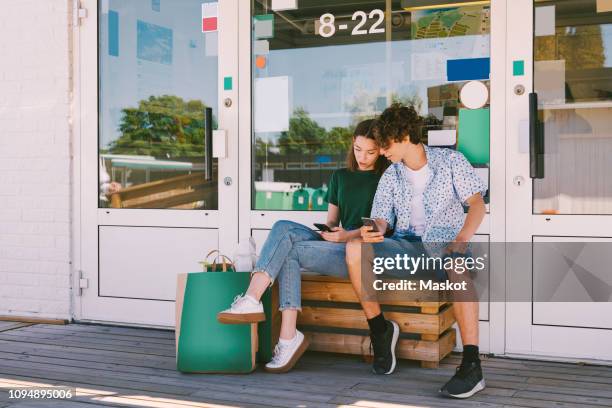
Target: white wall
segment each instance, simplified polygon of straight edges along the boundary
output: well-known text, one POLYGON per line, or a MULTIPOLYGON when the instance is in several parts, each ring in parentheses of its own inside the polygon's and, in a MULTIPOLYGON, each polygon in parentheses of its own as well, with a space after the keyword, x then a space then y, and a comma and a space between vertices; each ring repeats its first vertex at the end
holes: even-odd
POLYGON ((57 318, 68 318, 70 314, 70 249, 71 131, 69 123, 71 108, 71 0, 2 0, 0 7, 0 315, 31 316, 57 318))

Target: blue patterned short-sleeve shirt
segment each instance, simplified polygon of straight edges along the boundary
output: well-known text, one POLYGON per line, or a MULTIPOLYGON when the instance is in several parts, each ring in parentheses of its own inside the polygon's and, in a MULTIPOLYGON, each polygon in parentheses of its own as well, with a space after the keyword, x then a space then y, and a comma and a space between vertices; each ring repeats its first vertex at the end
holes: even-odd
MULTIPOLYGON (((465 216, 462 205, 468 198, 477 193, 485 194, 487 189, 485 184, 476 174, 473 168, 462 153, 452 149, 444 148, 435 148, 424 145, 428 166, 430 168, 429 177, 423 196, 426 219, 425 228, 421 237, 424 242, 450 242, 454 240, 464 224, 465 216)), ((371 213, 371 217, 385 219, 395 230, 395 235, 400 236, 413 235, 410 226, 412 195, 412 186, 409 181, 407 170, 402 162, 391 164, 381 178, 375 195, 371 213)))

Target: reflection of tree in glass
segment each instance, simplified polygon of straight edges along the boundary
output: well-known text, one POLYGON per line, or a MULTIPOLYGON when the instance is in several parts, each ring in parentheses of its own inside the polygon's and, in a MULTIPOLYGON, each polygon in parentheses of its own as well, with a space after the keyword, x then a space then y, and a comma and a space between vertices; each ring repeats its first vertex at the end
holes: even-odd
POLYGON ((414 108, 417 113, 421 112, 422 106, 423 106, 423 102, 420 96, 415 93, 411 95, 399 95, 395 93, 391 94, 392 103, 400 103, 405 106, 410 106, 414 107, 414 108))
MULTIPOLYGON (((310 117, 307 111, 300 107, 295 110, 289 121, 289 130, 281 133, 276 143, 272 141, 266 141, 260 137, 255 137, 255 156, 262 157, 273 153, 279 153, 284 156, 291 155, 314 155, 321 154, 344 155, 351 145, 353 132, 358 122, 375 117, 362 107, 366 100, 375 100, 375 97, 356 100, 354 105, 347 107, 348 111, 354 113, 349 126, 345 127, 335 127, 327 130, 310 117)), ((392 102, 400 102, 405 105, 414 106, 418 113, 423 105, 421 98, 416 94, 411 96, 392 94, 392 102)), ((442 121, 430 114, 422 117, 424 130, 441 129, 442 121)))
MULTIPOLYGON (((384 96, 381 97, 378 93, 365 93, 365 92, 358 95, 345 107, 346 111, 352 113, 351 122, 353 128, 361 121, 373 118, 382 112, 387 106, 384 102, 387 98, 384 96), (383 103, 379 105, 379 103, 382 98, 383 103)), ((394 92, 390 96, 391 101, 389 105, 397 102, 407 106, 413 106, 417 112, 420 112, 423 104, 421 97, 416 92, 411 95, 400 95, 394 92)))
MULTIPOLYGON (((204 152, 204 110, 206 106, 199 100, 184 101, 181 97, 170 95, 151 96, 146 100, 141 100, 138 104, 138 108, 126 108, 122 110, 122 117, 119 126, 121 136, 110 144, 107 152, 115 154, 148 155, 158 158, 181 158, 202 156, 204 152)), ((213 129, 216 128, 216 122, 213 118, 213 129)))
POLYGON ((319 154, 323 153, 332 154, 345 151, 350 144, 351 129, 340 127, 335 127, 328 131, 308 116, 310 115, 303 108, 299 107, 294 111, 289 123, 289 130, 282 133, 278 141, 278 146, 282 155, 294 153, 307 154, 319 154))
MULTIPOLYGON (((357 104, 362 104, 365 100, 361 100, 349 108, 349 112, 354 112, 350 125, 346 127, 333 127, 328 131, 309 116, 308 112, 301 107, 295 109, 289 123, 289 130, 281 133, 277 143, 266 141, 259 137, 255 137, 255 154, 259 157, 274 152, 269 148, 276 147, 281 155, 315 155, 319 154, 336 155, 344 155, 351 145, 353 131, 357 123, 363 120, 370 119, 375 115, 366 113, 357 104)), ((417 112, 421 110, 422 102, 418 95, 406 96, 392 94, 392 102, 400 102, 408 106, 414 106, 417 112)), ((430 114, 422 117, 425 134, 427 129, 441 129, 442 121, 430 114)))

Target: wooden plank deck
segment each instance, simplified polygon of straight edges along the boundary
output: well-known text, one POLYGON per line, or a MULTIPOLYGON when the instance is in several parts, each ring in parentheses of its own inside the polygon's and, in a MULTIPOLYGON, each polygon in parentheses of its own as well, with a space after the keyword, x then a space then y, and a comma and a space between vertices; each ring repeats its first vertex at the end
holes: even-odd
POLYGON ((330 407, 346 406, 379 408, 412 407, 487 407, 493 406, 550 408, 567 407, 612 407, 612 367, 606 367, 490 358, 482 361, 488 388, 465 402, 437 396, 437 390, 452 374, 459 361, 457 354, 443 360, 439 369, 421 369, 417 363, 401 360, 395 373, 390 376, 374 376, 360 357, 310 352, 305 355, 291 373, 278 375, 266 373, 260 369, 249 375, 226 375, 180 374, 175 369, 174 335, 172 331, 76 324, 62 326, 46 324, 0 324, 0 407, 29 408, 47 407, 88 408, 103 406, 178 408, 195 407, 330 407), (77 388, 77 396, 70 400, 28 401, 17 402, 8 399, 7 389, 26 386, 68 386, 77 388))

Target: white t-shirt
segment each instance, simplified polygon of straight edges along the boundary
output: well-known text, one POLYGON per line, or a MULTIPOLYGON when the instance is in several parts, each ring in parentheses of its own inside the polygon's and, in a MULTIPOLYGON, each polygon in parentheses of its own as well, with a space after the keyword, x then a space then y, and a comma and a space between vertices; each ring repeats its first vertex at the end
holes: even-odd
POLYGON ((423 234, 425 227, 425 221, 426 221, 423 195, 428 179, 430 169, 426 163, 420 170, 413 170, 405 166, 408 175, 408 179, 412 186, 413 190, 413 194, 411 206, 411 214, 409 224, 409 228, 414 230, 414 233, 419 236, 423 234))

